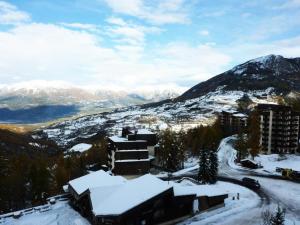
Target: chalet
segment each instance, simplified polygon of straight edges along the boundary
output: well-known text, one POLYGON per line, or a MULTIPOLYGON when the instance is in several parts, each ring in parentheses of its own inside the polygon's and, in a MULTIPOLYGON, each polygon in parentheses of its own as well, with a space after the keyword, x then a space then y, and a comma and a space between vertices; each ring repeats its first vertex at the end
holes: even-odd
POLYGON ((90 220, 94 225, 117 225, 138 224, 151 225, 164 223, 173 224, 198 212, 214 207, 224 205, 224 199, 229 196, 219 193, 216 195, 211 195, 208 189, 202 192, 201 186, 185 186, 178 183, 163 181, 152 175, 148 174, 142 176, 131 180, 126 180, 121 178, 108 175, 104 175, 103 171, 97 171, 95 176, 88 175, 69 182, 69 189, 73 197, 73 201, 81 208, 80 212, 90 220), (82 199, 84 195, 86 199, 83 203, 78 196, 77 190, 81 195, 82 199), (95 182, 87 182, 93 178, 95 182), (80 206, 84 203, 84 207, 80 206))
POLYGON ((236 133, 241 130, 245 129, 247 127, 247 123, 248 117, 246 114, 240 113, 236 111, 222 111, 219 115, 220 124, 223 130, 228 134, 232 134, 236 133))
POLYGON ((260 125, 261 129, 260 132, 261 134, 260 143, 262 150, 269 154, 274 153, 294 153, 298 151, 299 139, 299 129, 300 113, 293 110, 291 107, 287 106, 271 104, 260 104, 256 107, 260 115, 260 125))
POLYGON ((154 147, 157 143, 157 139, 156 134, 153 133, 144 129, 131 131, 127 128, 128 129, 123 129, 121 137, 117 136, 113 136, 108 138, 109 145, 108 146, 108 165, 110 169, 114 174, 125 175, 135 175, 148 173, 150 169, 150 162, 154 157, 154 147))
POLYGON ((244 159, 240 161, 240 164, 244 167, 252 169, 256 169, 261 167, 261 165, 260 165, 256 162, 250 159, 244 159))
POLYGON ((88 196, 89 192, 89 189, 97 187, 99 187, 117 185, 123 184, 126 180, 126 179, 120 176, 111 176, 107 173, 102 170, 98 170, 100 171, 94 172, 89 174, 70 181, 68 183, 64 188, 65 192, 69 192, 70 193, 72 197, 71 202, 74 208, 75 208, 83 214, 81 215, 87 216, 91 216, 89 213, 89 200, 88 196))

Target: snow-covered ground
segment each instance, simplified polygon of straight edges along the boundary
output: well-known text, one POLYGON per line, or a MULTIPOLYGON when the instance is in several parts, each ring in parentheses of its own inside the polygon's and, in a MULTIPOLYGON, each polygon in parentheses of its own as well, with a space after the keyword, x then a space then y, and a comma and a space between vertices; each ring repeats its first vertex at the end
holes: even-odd
POLYGON ((24 215, 17 219, 12 218, 12 217, 0 220, 0 224, 7 225, 90 225, 90 223, 85 219, 77 212, 72 209, 67 202, 58 202, 54 205, 51 205, 49 211, 42 212, 36 211, 24 215))
POLYGON ((260 163, 263 167, 261 170, 267 171, 271 173, 276 173, 276 167, 294 169, 292 170, 300 171, 300 156, 292 154, 288 154, 282 157, 281 157, 277 154, 272 154, 270 155, 260 155, 257 157, 255 157, 255 161, 260 163))
MULTIPOLYGON (((175 130, 186 129, 192 128, 201 124, 211 124, 215 119, 217 113, 223 110, 236 110, 238 105, 236 101, 244 96, 245 92, 241 91, 224 91, 220 88, 201 97, 191 99, 181 102, 169 102, 156 107, 150 107, 144 108, 140 106, 133 106, 115 110, 109 113, 103 113, 85 116, 75 119, 68 120, 41 129, 42 133, 49 138, 55 141, 62 146, 70 145, 78 138, 87 138, 97 134, 100 130, 105 130, 111 134, 118 134, 123 126, 135 126, 139 128, 149 128, 153 130, 161 130, 169 127, 175 130)), ((246 92, 254 103, 268 103, 276 101, 272 93, 272 87, 262 91, 246 92)))
MULTIPOLYGON (((264 177, 255 176, 255 174, 264 173, 264 175, 268 174, 261 169, 255 170, 244 169, 234 163, 236 156, 236 150, 232 146, 233 141, 236 137, 229 137, 222 140, 219 149, 219 160, 220 164, 219 169, 219 173, 222 175, 239 179, 246 176, 251 177, 259 181, 261 185, 261 190, 270 197, 270 205, 263 205, 264 210, 265 209, 271 208, 275 209, 277 204, 286 209, 287 212, 286 217, 286 225, 300 225, 300 187, 299 183, 294 183, 290 181, 273 179, 264 177), (251 172, 255 171, 256 173, 251 172)), ((262 210, 259 208, 248 211, 242 218, 243 223, 238 223, 238 218, 228 223, 225 222, 221 224, 255 224, 260 225, 259 221, 262 210), (247 223, 247 217, 251 217, 252 214, 257 219, 257 223, 251 223, 251 219, 247 223), (243 220, 246 218, 246 221, 243 220)), ((289 168, 293 166, 293 164, 300 164, 299 156, 291 155, 285 161, 281 161, 282 165, 289 168)), ((266 166, 271 171, 277 166, 279 166, 278 161, 271 162, 274 155, 267 156, 259 157, 257 158, 267 161, 266 166)), ((194 223, 194 225, 199 225, 203 223, 194 223)))
POLYGON ((225 182, 218 182, 214 185, 200 185, 199 190, 208 188, 209 192, 213 193, 217 190, 221 191, 228 194, 229 196, 225 201, 225 206, 215 210, 205 212, 198 214, 191 218, 179 224, 181 225, 186 225, 191 224, 195 225, 213 224, 232 224, 232 218, 236 215, 242 216, 242 215, 247 213, 251 209, 256 208, 260 206, 260 200, 257 194, 246 188, 233 184, 225 182), (240 198, 238 201, 236 198, 238 193, 240 194, 240 198), (232 200, 234 196, 235 200, 232 200))

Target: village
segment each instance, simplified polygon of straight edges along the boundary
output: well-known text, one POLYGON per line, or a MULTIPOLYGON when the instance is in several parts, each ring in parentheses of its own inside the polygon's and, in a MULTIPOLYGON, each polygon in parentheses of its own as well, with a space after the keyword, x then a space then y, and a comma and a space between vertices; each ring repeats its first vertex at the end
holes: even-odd
MULTIPOLYGON (((70 207, 92 224, 99 225, 128 225, 139 224, 143 225, 160 224, 176 224, 209 212, 217 211, 221 208, 227 209, 227 205, 233 205, 232 201, 242 203, 252 192, 256 198, 262 198, 263 192, 259 183, 252 174, 300 183, 299 161, 293 164, 288 161, 291 157, 299 155, 299 129, 300 113, 293 111, 291 107, 271 104, 259 104, 255 109, 255 116, 236 111, 223 111, 219 113, 218 119, 220 127, 226 135, 225 137, 235 138, 235 157, 224 159, 224 151, 221 147, 222 142, 216 151, 217 159, 217 173, 211 174, 215 168, 205 167, 205 161, 214 162, 211 156, 200 155, 198 160, 187 166, 183 162, 175 166, 169 156, 164 157, 161 153, 168 146, 162 146, 161 136, 147 128, 124 127, 119 134, 107 137, 107 163, 98 170, 89 170, 87 174, 69 181, 62 188, 62 195, 51 197, 47 200, 49 206, 44 206, 37 210, 41 213, 50 210, 51 205, 58 204, 59 199, 67 200, 70 207), (243 145, 238 145, 242 140, 252 138, 249 129, 257 121, 255 126, 259 128, 257 141, 254 145, 243 149, 243 145), (242 177, 238 178, 226 173, 229 164, 234 164, 230 169, 237 168, 244 171, 242 177), (280 159, 272 162, 267 160, 268 156, 273 157, 277 154, 280 159), (255 146, 259 146, 259 151, 255 152, 255 146), (244 152, 253 150, 248 155, 244 152), (200 161, 203 156, 204 161, 200 161)), ((20 220, 35 211, 28 209, 0 216, 0 222, 5 224, 20 220)), ((81 156, 92 146, 82 143, 71 149, 71 154, 81 156)))

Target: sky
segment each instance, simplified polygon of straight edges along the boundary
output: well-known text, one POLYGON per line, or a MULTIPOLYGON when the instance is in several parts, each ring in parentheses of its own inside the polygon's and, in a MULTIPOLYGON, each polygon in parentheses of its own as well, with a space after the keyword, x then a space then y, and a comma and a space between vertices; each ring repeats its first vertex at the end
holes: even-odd
POLYGON ((137 87, 146 89, 165 88, 184 90, 198 83, 223 72, 238 64, 254 58, 270 54, 278 54, 288 57, 300 57, 300 0, 220 0, 216 1, 206 0, 18 0, 0 1, 0 84, 8 85, 39 80, 47 82, 58 81, 85 87, 97 87, 105 89, 112 89, 129 90, 137 87))

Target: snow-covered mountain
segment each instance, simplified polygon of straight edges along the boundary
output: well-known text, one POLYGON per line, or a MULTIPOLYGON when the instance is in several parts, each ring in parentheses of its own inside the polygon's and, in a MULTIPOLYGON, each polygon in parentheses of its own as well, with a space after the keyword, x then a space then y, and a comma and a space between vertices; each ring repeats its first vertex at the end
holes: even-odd
POLYGON ((212 122, 216 117, 217 112, 224 110, 237 110, 239 103, 242 99, 249 99, 250 107, 258 103, 276 103, 278 100, 278 95, 290 95, 300 90, 300 62, 299 58, 293 59, 287 59, 280 56, 271 55, 252 60, 240 65, 239 65, 228 71, 212 78, 195 86, 177 98, 138 106, 133 106, 117 109, 109 113, 102 113, 89 116, 85 116, 72 120, 68 120, 61 123, 54 124, 44 129, 38 131, 38 135, 43 138, 49 138, 56 141, 60 146, 69 146, 76 143, 80 140, 92 137, 104 131, 114 134, 119 132, 123 126, 128 125, 139 127, 148 127, 154 129, 163 129, 169 127, 174 129, 189 128, 202 124, 207 124, 212 122))
POLYGON ((126 106, 134 104, 139 104, 154 101, 159 101, 165 99, 176 97, 182 93, 182 89, 172 88, 142 89, 135 89, 130 91, 118 90, 93 86, 78 86, 60 81, 54 81, 35 80, 28 82, 23 82, 10 85, 0 85, 0 107, 5 106, 11 108, 24 108, 24 106, 33 105, 66 104, 76 104, 88 101, 89 102, 102 102, 103 106, 105 101, 108 108, 115 104, 118 106, 126 106), (17 100, 22 98, 22 102, 17 100))
POLYGON ((231 69, 204 82, 197 84, 178 98, 180 100, 195 98, 220 89, 221 88, 225 91, 231 91, 236 90, 245 91, 264 90, 270 87, 273 87, 276 94, 288 94, 291 90, 296 91, 300 91, 300 58, 285 58, 279 55, 268 55, 248 61, 231 69))
POLYGON ((174 98, 180 95, 184 91, 175 87, 139 88, 129 91, 109 89, 110 88, 100 88, 96 86, 77 86, 61 81, 51 81, 36 80, 28 82, 24 82, 11 85, 0 85, 0 122, 21 123, 39 123, 53 120, 68 116, 98 113, 116 108, 143 104, 155 101, 160 101, 164 99, 174 98))

